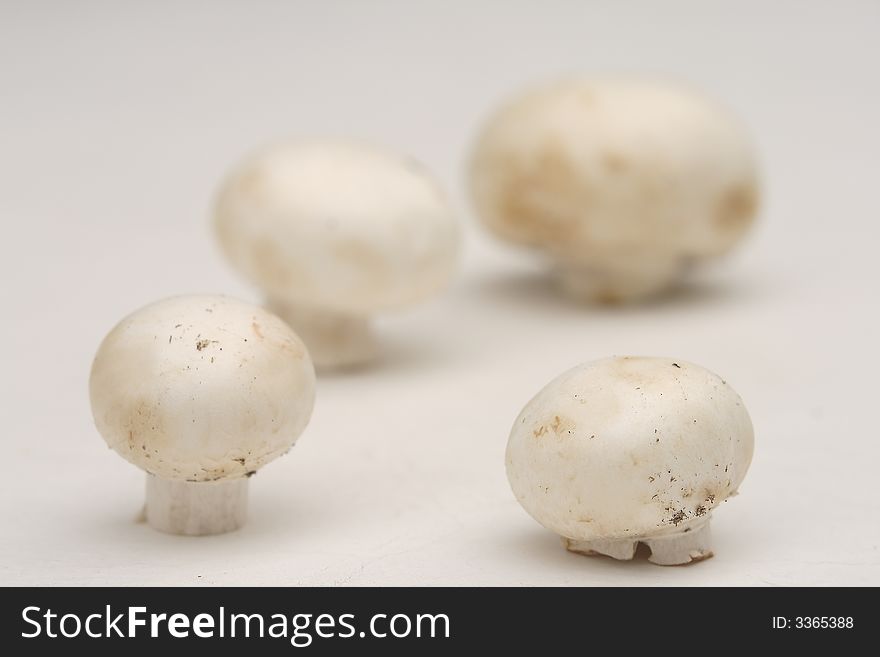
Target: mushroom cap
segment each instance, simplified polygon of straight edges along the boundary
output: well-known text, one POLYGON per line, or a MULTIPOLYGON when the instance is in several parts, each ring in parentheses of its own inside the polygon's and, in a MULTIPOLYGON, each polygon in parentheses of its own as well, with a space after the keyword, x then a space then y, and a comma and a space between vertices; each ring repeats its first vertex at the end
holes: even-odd
POLYGON ((702 95, 668 83, 623 78, 564 81, 528 92, 502 107, 487 123, 477 141, 471 160, 471 192, 479 215, 488 228, 505 240, 539 249, 570 266, 620 269, 628 264, 641 271, 655 259, 660 267, 723 253, 736 243, 754 219, 759 196, 755 157, 747 135, 734 119, 702 95))
POLYGON ((272 298, 331 311, 363 314, 407 304, 431 295, 448 283, 454 269, 459 245, 459 227, 445 196, 426 170, 413 160, 357 141, 317 139, 279 143, 249 158, 230 175, 220 189, 215 208, 215 226, 222 247, 233 265, 272 298))
POLYGON ((314 401, 316 375, 303 343, 282 320, 261 308, 220 296, 183 296, 163 300, 139 309, 118 323, 101 343, 92 366, 90 381, 91 406, 96 426, 108 445, 129 461, 148 472, 164 478, 203 482, 247 476, 290 449, 309 421, 314 401))
POLYGON ((689 524, 701 523, 712 509, 736 491, 749 466, 753 451, 753 428, 740 396, 722 379, 703 368, 683 361, 665 358, 613 357, 579 365, 553 380, 526 405, 514 423, 507 446, 506 461, 508 480, 520 504, 540 523, 560 535, 575 540, 637 538, 687 530, 689 524))

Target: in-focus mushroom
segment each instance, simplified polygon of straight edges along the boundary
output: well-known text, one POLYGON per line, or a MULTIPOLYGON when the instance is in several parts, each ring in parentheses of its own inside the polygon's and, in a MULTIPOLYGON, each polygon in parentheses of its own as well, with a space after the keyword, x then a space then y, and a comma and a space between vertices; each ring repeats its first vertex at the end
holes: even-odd
POLYGON ((566 549, 585 554, 603 554, 619 559, 632 559, 640 542, 651 549, 650 561, 663 565, 683 564, 712 556, 708 524, 713 510, 737 491, 753 456, 753 432, 750 418, 739 396, 723 379, 701 367, 680 360, 638 357, 614 357, 584 364, 566 372, 548 384, 524 407, 511 430, 506 455, 507 477, 518 501, 538 522, 561 536, 566 549))
POLYGON ((245 522, 248 478, 265 464, 288 451, 310 420, 315 394, 315 373, 305 346, 285 322, 261 308, 228 298, 212 296, 183 296, 152 303, 121 320, 103 340, 96 355, 90 377, 91 406, 98 431, 114 451, 147 472, 146 519, 152 527, 168 533, 196 535, 221 533, 238 528, 245 522))
POLYGON ((447 284, 456 265, 460 229, 443 193, 424 168, 412 160, 363 143, 339 140, 309 140, 280 143, 247 159, 224 181, 215 204, 215 226, 222 247, 232 264, 266 293, 269 307, 292 325, 305 341, 316 364, 323 367, 348 366, 372 359, 377 348, 369 324, 371 314, 408 305, 433 295, 447 284))
POLYGON ((738 242, 753 221, 760 200, 755 155, 746 132, 728 113, 700 94, 666 83, 635 79, 567 80, 526 93, 501 108, 487 123, 477 141, 471 160, 470 181, 475 208, 485 225, 501 239, 538 250, 551 260, 563 287, 575 298, 604 302, 634 301, 669 288, 690 264, 725 253, 738 242))

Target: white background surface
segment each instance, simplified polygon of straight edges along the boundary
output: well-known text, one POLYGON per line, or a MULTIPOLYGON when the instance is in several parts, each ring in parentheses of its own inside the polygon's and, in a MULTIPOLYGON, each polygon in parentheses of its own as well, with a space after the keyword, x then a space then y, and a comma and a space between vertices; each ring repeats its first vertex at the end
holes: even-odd
POLYGON ((189 3, 3 2, 0 6, 0 266, 2 270, 0 345, 3 476, 0 482, 0 584, 238 584, 745 585, 880 584, 877 298, 878 226, 880 7, 877 2, 738 2, 455 2, 189 3), (253 146, 280 135, 325 133, 361 135, 414 154, 435 170, 459 206, 468 237, 460 278, 445 297, 380 322, 386 358, 373 370, 321 378, 314 419, 293 451, 251 479, 250 524, 236 534, 200 539, 165 536, 135 522, 142 501, 143 474, 108 450, 92 425, 86 387, 91 359, 100 339, 122 315, 154 299, 185 292, 216 292, 260 300, 223 262, 206 222, 211 195, 225 169, 253 146), (474 130, 496 102, 525 83, 568 71, 666 73, 700 85, 738 111, 752 128, 761 151, 767 192, 760 222, 741 251, 670 299, 637 308, 599 309, 574 307, 558 296, 529 256, 499 246, 476 228, 463 192, 462 165, 474 130), (502 458, 509 426, 524 403, 553 376, 583 360, 625 353, 672 356, 697 362, 722 374, 745 398, 757 430, 755 460, 739 496, 714 514, 716 558, 690 567, 667 568, 571 555, 519 508, 506 483, 502 458))

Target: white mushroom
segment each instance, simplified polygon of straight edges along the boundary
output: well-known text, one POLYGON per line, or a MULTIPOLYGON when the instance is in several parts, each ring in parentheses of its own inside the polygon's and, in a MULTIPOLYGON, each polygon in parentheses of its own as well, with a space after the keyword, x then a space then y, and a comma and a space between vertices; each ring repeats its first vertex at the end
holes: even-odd
POLYGON ((472 152, 471 189, 477 212, 489 229, 503 239, 539 250, 551 260, 565 289, 577 298, 610 302, 639 299, 670 287, 689 264, 724 253, 739 241, 757 213, 759 194, 755 157, 748 137, 736 121, 709 100, 684 88, 658 82, 624 79, 566 81, 532 91, 508 103, 490 119, 472 152))
POLYGON ((753 428, 741 399, 722 378, 696 365, 666 358, 614 357, 581 365, 554 379, 527 404, 516 420, 507 445, 506 462, 508 479, 518 501, 538 522, 561 536, 567 549, 586 554, 600 553, 619 559, 632 559, 639 543, 649 546, 653 563, 664 565, 682 564, 711 556, 709 530, 710 514, 720 503, 735 494, 749 466, 753 451, 753 428))
POLYGON ((315 374, 305 346, 283 321, 263 309, 229 298, 210 296, 182 296, 153 303, 124 318, 102 341, 92 365, 89 394, 96 427, 108 444, 124 458, 147 472, 146 517, 151 526, 164 532, 195 535, 220 533, 238 528, 245 520, 248 477, 268 462, 287 452, 308 423, 314 402, 315 374))
POLYGON ((291 324, 304 339, 316 364, 327 367, 352 365, 371 359, 376 351, 368 319, 375 312, 404 306, 431 296, 447 284, 456 264, 460 229, 442 192, 426 171, 415 161, 362 143, 337 140, 312 140, 281 143, 249 158, 230 175, 217 196, 214 221, 222 247, 234 266, 267 294, 269 307, 291 324))

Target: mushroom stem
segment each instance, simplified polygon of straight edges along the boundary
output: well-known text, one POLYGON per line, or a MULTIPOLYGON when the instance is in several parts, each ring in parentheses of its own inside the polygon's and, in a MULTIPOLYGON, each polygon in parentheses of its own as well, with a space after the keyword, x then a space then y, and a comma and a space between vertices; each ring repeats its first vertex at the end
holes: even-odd
POLYGON ((365 316, 341 313, 319 309, 306 307, 288 302, 270 299, 268 307, 292 327, 307 346, 313 363, 318 367, 328 369, 355 366, 371 360, 375 355, 377 349, 369 318, 365 316))
POLYGON ((670 286, 671 282, 678 278, 684 268, 684 264, 679 258, 659 261, 652 257, 648 264, 643 264, 638 268, 622 266, 616 263, 599 264, 588 267, 573 265, 562 265, 556 269, 556 276, 564 292, 573 299, 582 302, 615 304, 640 300, 649 297, 670 286))
POLYGON ((589 555, 605 555, 620 560, 629 560, 633 558, 639 543, 645 544, 651 551, 650 562, 660 565, 681 565, 710 558, 713 554, 710 548, 711 538, 708 519, 698 525, 692 524, 678 531, 670 533, 635 539, 608 539, 588 541, 579 541, 562 537, 563 544, 569 551, 589 555))
POLYGON ((147 474, 145 518, 153 528, 166 533, 184 535, 206 535, 223 533, 237 529, 245 523, 247 504, 247 478, 240 478, 223 481, 207 482, 194 482, 166 479, 147 474))

